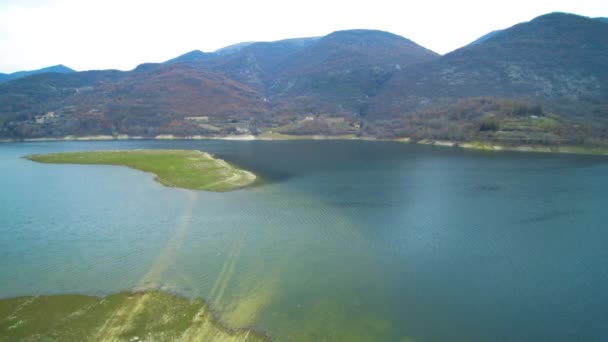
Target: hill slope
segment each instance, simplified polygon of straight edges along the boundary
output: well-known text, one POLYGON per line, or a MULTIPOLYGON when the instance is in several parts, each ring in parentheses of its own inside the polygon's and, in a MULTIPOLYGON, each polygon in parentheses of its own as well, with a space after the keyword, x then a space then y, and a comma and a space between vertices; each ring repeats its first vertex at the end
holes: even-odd
POLYGON ((167 65, 139 68, 130 72, 108 71, 96 71, 67 74, 43 74, 0 84, 0 135, 7 137, 27 137, 60 136, 70 134, 111 134, 154 135, 164 133, 187 134, 202 134, 216 132, 216 127, 207 122, 216 119, 224 123, 250 120, 264 111, 260 95, 248 87, 218 74, 201 71, 184 65, 167 65), (189 122, 188 117, 200 118, 189 122))
POLYGON ((43 73, 0 84, 0 137, 14 138, 98 134, 126 134, 152 136, 160 134, 197 135, 255 134, 267 131, 288 134, 353 134, 382 137, 411 137, 415 139, 436 139, 497 141, 514 143, 565 144, 608 142, 608 39, 608 25, 602 20, 561 13, 552 13, 506 29, 493 32, 458 50, 441 56, 405 38, 386 32, 371 30, 338 31, 323 37, 290 39, 274 42, 247 42, 209 53, 196 50, 162 63, 144 64, 129 72, 101 71, 63 74, 43 73))
POLYGON ((143 64, 129 72, 104 71, 61 75, 50 74, 40 78, 30 77, 0 85, 0 113, 1 135, 7 137, 27 137, 56 136, 68 134, 124 134, 140 135, 175 134, 181 135, 204 134, 226 134, 232 132, 255 132, 259 128, 290 123, 299 116, 319 114, 333 116, 359 114, 362 106, 377 88, 399 67, 436 58, 436 54, 419 46, 404 38, 381 31, 355 30, 334 33, 322 38, 305 38, 237 45, 216 53, 205 53, 196 50, 160 64, 143 64), (42 117, 53 112, 53 118, 42 117))
POLYGON ((397 71, 406 66, 430 61, 438 57, 437 54, 407 39, 387 32, 371 30, 351 30, 335 32, 300 50, 277 65, 276 75, 270 89, 271 99, 275 105, 273 109, 275 113, 289 112, 304 114, 310 113, 352 115, 357 116, 364 115, 370 98, 374 96, 377 90, 397 71))
POLYGON ((319 38, 310 38, 287 39, 274 42, 261 42, 244 44, 228 47, 215 53, 215 57, 206 63, 197 65, 198 67, 209 71, 223 74, 233 79, 246 84, 267 95, 271 81, 276 77, 277 66, 286 60, 290 59, 293 54, 315 43, 319 38))
POLYGON ((489 96, 515 98, 525 97, 546 105, 563 114, 571 116, 581 116, 602 108, 608 98, 608 38, 608 25, 594 19, 561 13, 552 13, 498 32, 483 41, 459 49, 425 65, 404 70, 391 79, 376 100, 374 109, 377 114, 384 113, 397 116, 414 110, 469 97, 480 96, 489 96))

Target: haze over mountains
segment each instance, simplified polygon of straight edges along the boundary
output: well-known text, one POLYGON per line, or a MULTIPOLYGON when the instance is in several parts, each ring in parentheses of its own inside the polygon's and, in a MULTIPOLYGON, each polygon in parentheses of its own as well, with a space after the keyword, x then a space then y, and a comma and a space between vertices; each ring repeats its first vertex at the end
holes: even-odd
MULTIPOLYGON (((323 37, 291 39, 274 42, 250 42, 233 45, 212 53, 193 51, 165 62, 143 64, 129 72, 109 70, 65 73, 52 72, 30 75, 0 84, 0 137, 13 139, 97 134, 155 136, 161 134, 196 135, 258 134, 269 130, 286 134, 357 135, 379 137, 411 137, 416 139, 485 140, 505 143, 598 144, 608 138, 608 25, 605 18, 590 18, 561 13, 552 13, 507 29, 493 32, 458 50, 441 56, 405 38, 386 32, 370 30, 338 31, 323 37)), ((8 75, 0 75, 1 82, 8 75)))

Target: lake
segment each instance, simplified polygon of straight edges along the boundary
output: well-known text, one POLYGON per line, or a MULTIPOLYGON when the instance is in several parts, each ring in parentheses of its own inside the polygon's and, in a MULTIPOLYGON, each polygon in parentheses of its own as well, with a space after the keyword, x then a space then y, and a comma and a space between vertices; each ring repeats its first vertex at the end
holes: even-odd
POLYGON ((159 289, 189 297, 202 297, 209 301, 224 322, 235 327, 255 327, 282 341, 427 341, 518 340, 539 341, 604 340, 608 338, 608 158, 593 156, 473 151, 387 142, 345 141, 112 141, 100 142, 0 143, 0 298, 25 295, 76 293, 102 295, 125 290, 159 289), (20 158, 33 153, 136 148, 157 149, 195 149, 206 151, 255 173, 262 179, 254 187, 227 193, 213 193, 167 188, 154 181, 152 175, 123 167, 39 164, 20 158))

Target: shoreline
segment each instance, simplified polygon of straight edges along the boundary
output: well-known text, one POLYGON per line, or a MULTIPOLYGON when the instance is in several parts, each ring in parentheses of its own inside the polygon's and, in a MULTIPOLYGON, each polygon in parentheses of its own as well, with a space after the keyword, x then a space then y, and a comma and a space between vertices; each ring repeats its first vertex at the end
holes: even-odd
POLYGON ((123 135, 108 135, 78 136, 71 135, 57 138, 50 138, 0 139, 0 143, 39 142, 84 141, 115 141, 138 140, 216 140, 239 141, 276 141, 299 140, 336 140, 381 141, 398 142, 442 147, 461 148, 467 150, 473 150, 493 152, 500 152, 504 151, 512 152, 554 153, 567 154, 598 155, 608 155, 608 147, 598 147, 579 145, 516 145, 512 146, 496 144, 491 142, 478 141, 460 142, 456 141, 424 139, 419 141, 414 141, 409 138, 389 138, 359 137, 352 135, 329 136, 325 135, 293 135, 277 134, 245 135, 211 136, 196 135, 192 136, 159 135, 152 137, 123 135))
POLYGON ((237 327, 231 326, 221 319, 221 315, 206 299, 199 297, 190 298, 173 292, 153 289, 141 291, 122 291, 101 296, 71 293, 0 298, 0 308, 9 308, 3 312, 12 314, 4 318, 8 328, 7 335, 15 340, 27 340, 34 336, 63 337, 67 340, 86 339, 92 336, 100 340, 123 340, 135 341, 167 339, 179 341, 188 341, 195 337, 211 339, 219 341, 271 341, 271 337, 265 332, 252 327, 237 327), (73 330, 71 324, 78 324, 78 331, 73 330), (157 308, 165 308, 160 313, 157 308), (39 315, 44 311, 47 315, 39 315))
POLYGON ((108 141, 131 140, 218 140, 241 141, 255 141, 253 140, 270 141, 297 140, 386 140, 388 139, 370 138, 363 138, 352 136, 302 135, 250 135, 207 136, 198 135, 190 136, 184 136, 166 135, 160 135, 147 137, 143 136, 117 135, 118 136, 106 135, 80 136, 67 135, 69 136, 53 138, 54 137, 39 138, 9 139, 0 139, 0 143, 36 142, 72 141, 108 141))

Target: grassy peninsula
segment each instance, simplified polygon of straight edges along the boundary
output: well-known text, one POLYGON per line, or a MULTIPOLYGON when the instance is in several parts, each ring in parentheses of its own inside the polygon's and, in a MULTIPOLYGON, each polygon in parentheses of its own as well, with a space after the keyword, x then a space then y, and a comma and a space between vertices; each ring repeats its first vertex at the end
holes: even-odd
POLYGON ((155 174, 157 181, 166 186, 189 189, 221 192, 228 191, 247 186, 254 182, 256 177, 253 173, 239 169, 223 160, 215 158, 207 153, 194 150, 117 150, 115 151, 96 151, 57 153, 26 156, 30 160, 43 163, 74 164, 120 165, 155 174))
POLYGON ((13 298, 0 300, 0 341, 133 341, 267 341, 267 337, 253 331, 244 329, 229 329, 217 320, 208 306, 200 299, 190 300, 158 291, 149 291, 136 293, 124 292, 103 297, 76 295, 34 296, 13 298))

